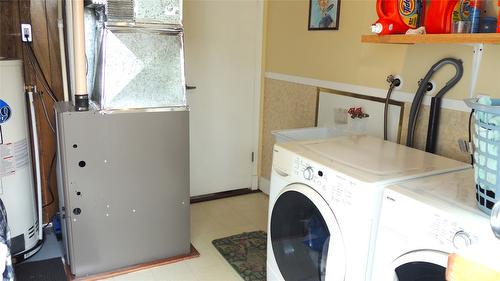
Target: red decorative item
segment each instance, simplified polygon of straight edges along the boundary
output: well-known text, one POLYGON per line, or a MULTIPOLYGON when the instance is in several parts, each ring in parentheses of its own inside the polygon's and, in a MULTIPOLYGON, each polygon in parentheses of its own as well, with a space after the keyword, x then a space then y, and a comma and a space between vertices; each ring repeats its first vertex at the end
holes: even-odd
POLYGON ((352 119, 358 118, 362 119, 363 118, 369 117, 369 115, 363 112, 363 111, 362 107, 352 107, 348 109, 348 114, 350 114, 352 119))

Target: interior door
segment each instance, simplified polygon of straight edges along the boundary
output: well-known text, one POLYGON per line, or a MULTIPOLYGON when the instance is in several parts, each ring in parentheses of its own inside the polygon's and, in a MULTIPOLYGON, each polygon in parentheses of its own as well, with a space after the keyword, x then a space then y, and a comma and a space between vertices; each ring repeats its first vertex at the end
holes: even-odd
POLYGON ((260 86, 260 66, 262 27, 262 4, 256 0, 244 1, 189 1, 184 1, 185 53, 186 61, 186 80, 188 85, 196 86, 195 90, 188 90, 187 99, 190 108, 190 140, 191 196, 203 195, 235 189, 252 187, 252 180, 256 170, 252 155, 255 151, 257 132, 255 125, 259 112, 256 99, 260 86))

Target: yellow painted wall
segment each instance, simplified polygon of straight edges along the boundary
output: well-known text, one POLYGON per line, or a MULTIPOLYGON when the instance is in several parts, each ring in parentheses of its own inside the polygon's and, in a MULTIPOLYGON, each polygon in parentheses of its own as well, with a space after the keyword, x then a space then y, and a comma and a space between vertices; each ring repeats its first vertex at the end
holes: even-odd
MULTIPOLYGON (((462 59, 464 63, 464 78, 444 97, 448 98, 462 99, 467 97, 469 88, 472 58, 472 47, 458 44, 410 45, 393 45, 360 43, 361 34, 369 34, 370 25, 377 19, 374 0, 341 0, 340 22, 338 31, 307 31, 309 2, 305 0, 269 0, 267 8, 266 53, 266 71, 330 81, 347 83, 378 88, 387 88, 386 75, 391 74, 400 74, 404 81, 403 91, 415 93, 417 89, 417 81, 423 77, 431 66, 439 59, 450 56, 462 59)), ((500 97, 500 46, 486 44, 476 92, 500 97)), ((453 73, 452 66, 448 66, 433 77, 440 89, 453 73)))

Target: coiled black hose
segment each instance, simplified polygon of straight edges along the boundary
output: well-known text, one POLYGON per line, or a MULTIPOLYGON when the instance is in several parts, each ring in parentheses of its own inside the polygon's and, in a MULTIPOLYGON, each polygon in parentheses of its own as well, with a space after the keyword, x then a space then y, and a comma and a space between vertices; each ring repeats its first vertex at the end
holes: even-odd
MULTIPOLYGON (((441 98, 455 85, 456 85, 463 75, 463 64, 461 60, 453 58, 444 58, 433 65, 422 80, 411 105, 406 145, 410 147, 414 147, 414 135, 417 119, 422 101, 426 91, 427 85, 434 74, 436 72, 444 66, 448 64, 453 65, 456 70, 455 74, 436 95, 433 99, 433 105, 431 105, 431 111, 430 122, 432 122, 432 128, 428 128, 428 143, 430 137, 430 148, 435 146, 437 139, 437 132, 439 120, 439 107, 441 102, 441 98)), ((433 150, 428 152, 434 152, 433 150)))

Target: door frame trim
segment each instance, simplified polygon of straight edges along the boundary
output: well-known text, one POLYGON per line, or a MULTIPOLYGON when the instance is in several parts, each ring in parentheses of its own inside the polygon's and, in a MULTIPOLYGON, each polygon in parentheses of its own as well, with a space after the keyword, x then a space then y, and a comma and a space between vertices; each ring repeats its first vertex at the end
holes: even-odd
POLYGON ((254 160, 252 164, 251 189, 256 190, 259 186, 259 182, 260 152, 260 131, 261 127, 260 125, 261 99, 263 90, 261 89, 262 85, 263 77, 262 61, 263 57, 264 41, 264 12, 265 6, 263 0, 257 0, 258 9, 259 11, 258 16, 258 20, 256 44, 256 55, 254 93, 253 116, 253 144, 254 160))

